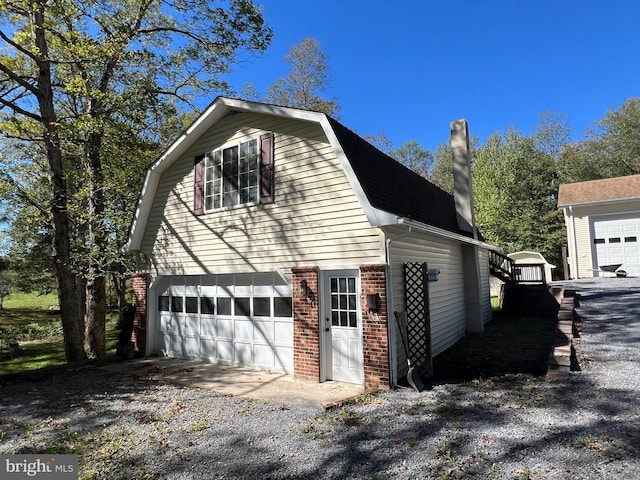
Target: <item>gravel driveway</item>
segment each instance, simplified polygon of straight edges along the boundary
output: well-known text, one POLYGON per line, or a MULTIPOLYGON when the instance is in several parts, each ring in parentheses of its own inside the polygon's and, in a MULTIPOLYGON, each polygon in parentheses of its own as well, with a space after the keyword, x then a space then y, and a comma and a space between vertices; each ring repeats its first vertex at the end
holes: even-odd
POLYGON ((363 397, 359 402, 324 413, 309 406, 221 396, 211 391, 171 385, 90 368, 35 382, 23 382, 0 387, 0 454, 56 452, 80 454, 80 478, 113 479, 316 478, 559 479, 640 479, 640 279, 599 279, 571 283, 581 295, 579 313, 585 322, 580 343, 586 362, 582 372, 560 380, 515 375, 460 384, 443 384, 421 393, 401 389, 363 397))

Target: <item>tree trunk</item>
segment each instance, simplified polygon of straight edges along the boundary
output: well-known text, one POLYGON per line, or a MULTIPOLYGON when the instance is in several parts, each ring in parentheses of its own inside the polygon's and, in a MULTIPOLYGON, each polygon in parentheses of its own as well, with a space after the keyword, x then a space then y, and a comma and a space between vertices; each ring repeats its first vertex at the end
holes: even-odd
POLYGON ((88 280, 87 285, 85 331, 85 349, 86 353, 89 358, 95 358, 104 355, 106 351, 106 301, 105 276, 97 276, 88 280))
POLYGON ((102 132, 91 133, 87 143, 87 164, 89 176, 89 227, 90 261, 87 285, 85 328, 85 350, 90 359, 106 354, 106 281, 102 255, 106 244, 105 229, 103 222, 104 210, 104 182, 101 161, 102 132))
POLYGON ((44 140, 49 169, 49 177, 51 185, 50 205, 54 232, 53 245, 53 259, 57 282, 57 290, 62 322, 66 361, 71 362, 86 358, 83 346, 83 336, 81 320, 75 300, 75 275, 72 267, 69 220, 67 207, 68 199, 59 137, 57 130, 57 119, 54 104, 54 96, 51 79, 51 65, 48 59, 48 46, 45 34, 44 2, 38 4, 32 16, 35 42, 41 55, 39 63, 38 88, 37 96, 43 125, 45 129, 44 140))

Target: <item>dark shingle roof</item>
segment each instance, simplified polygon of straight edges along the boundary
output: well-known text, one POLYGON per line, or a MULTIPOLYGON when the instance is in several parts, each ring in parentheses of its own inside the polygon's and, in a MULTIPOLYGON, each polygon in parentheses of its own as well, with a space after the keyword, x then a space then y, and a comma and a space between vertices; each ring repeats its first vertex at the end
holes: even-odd
POLYGON ((334 119, 328 119, 357 177, 371 205, 376 208, 387 212, 455 233, 461 233, 458 226, 454 197, 382 152, 334 119))

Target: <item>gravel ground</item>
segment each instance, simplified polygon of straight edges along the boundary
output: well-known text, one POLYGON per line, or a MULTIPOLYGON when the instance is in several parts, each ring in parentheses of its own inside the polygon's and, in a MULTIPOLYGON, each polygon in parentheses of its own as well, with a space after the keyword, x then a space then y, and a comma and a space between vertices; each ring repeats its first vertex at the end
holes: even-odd
POLYGON ((572 374, 565 380, 516 375, 478 380, 462 384, 441 384, 421 393, 403 389, 364 396, 360 401, 324 413, 313 407, 221 396, 211 391, 176 386, 88 368, 50 378, 0 386, 0 453, 80 453, 80 478, 113 479, 311 478, 484 479, 640 479, 640 279, 602 279, 570 283, 581 295, 579 313, 584 323, 580 344, 586 362, 581 373, 572 374))

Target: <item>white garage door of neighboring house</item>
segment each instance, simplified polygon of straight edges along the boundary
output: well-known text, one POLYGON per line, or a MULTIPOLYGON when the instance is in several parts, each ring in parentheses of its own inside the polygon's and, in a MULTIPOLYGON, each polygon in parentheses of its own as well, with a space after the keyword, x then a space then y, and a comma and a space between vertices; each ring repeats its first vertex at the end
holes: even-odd
POLYGON ((619 215, 614 216, 598 217, 592 220, 593 230, 593 241, 595 248, 595 268, 605 265, 611 265, 622 264, 620 268, 630 274, 640 274, 640 220, 639 216, 619 215))
POLYGON ((263 368, 293 373, 293 321, 291 288, 278 273, 256 273, 198 276, 174 276, 161 278, 154 287, 157 297, 156 333, 157 349, 172 357, 192 359, 204 359, 223 364, 263 368))

